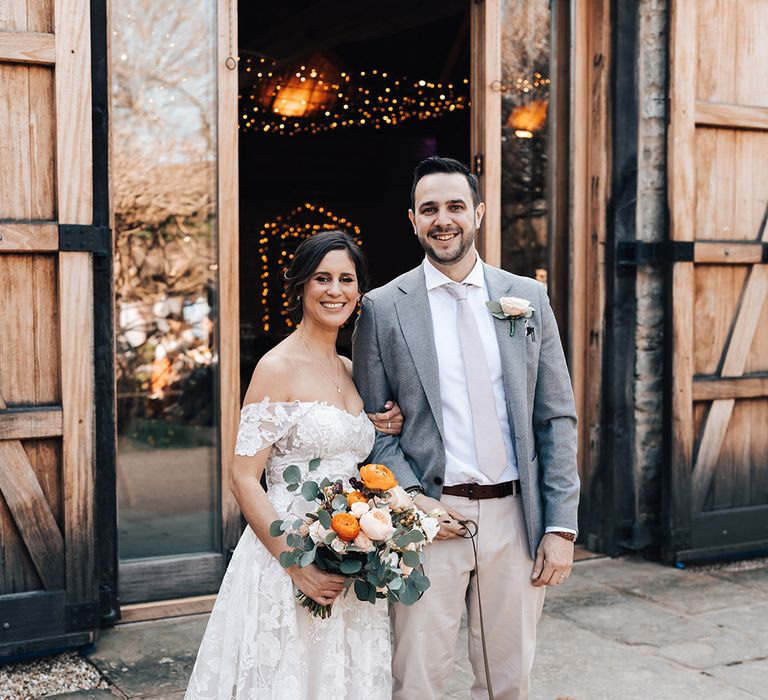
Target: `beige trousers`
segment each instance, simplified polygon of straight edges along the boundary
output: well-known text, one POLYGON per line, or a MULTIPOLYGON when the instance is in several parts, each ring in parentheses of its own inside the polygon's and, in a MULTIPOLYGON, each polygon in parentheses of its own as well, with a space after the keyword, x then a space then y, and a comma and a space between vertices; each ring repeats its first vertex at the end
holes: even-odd
MULTIPOLYGON (((441 499, 445 506, 478 523, 478 569, 490 672, 495 700, 526 700, 529 696, 529 678, 535 654, 537 624, 543 605, 545 587, 537 588, 531 585, 532 560, 529 553, 520 496, 480 500, 444 495, 441 499)), ((397 604, 391 607, 395 641, 393 656, 393 700, 441 700, 445 694, 446 683, 453 670, 458 631, 464 605, 468 612, 469 656, 475 678, 471 691, 472 700, 488 700, 484 668, 478 607, 478 577, 473 575, 474 559, 471 541, 463 539, 450 539, 433 543, 425 548, 425 572, 432 584, 418 603, 410 607, 397 604)))

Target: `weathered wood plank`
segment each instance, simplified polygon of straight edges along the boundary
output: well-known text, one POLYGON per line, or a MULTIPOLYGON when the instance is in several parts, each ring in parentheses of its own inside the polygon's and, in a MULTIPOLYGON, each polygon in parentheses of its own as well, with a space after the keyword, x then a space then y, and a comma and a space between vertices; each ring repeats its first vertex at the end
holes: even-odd
POLYGON ((739 264, 762 263, 765 247, 762 243, 734 241, 697 241, 694 246, 694 262, 698 263, 719 264, 739 264))
POLYGON ((58 219, 60 223, 73 224, 89 224, 92 220, 92 147, 90 29, 90 11, 89 0, 58 0, 55 4, 56 64, 56 146, 58 219))
POLYGON ((170 618, 195 614, 206 614, 211 612, 216 599, 216 595, 208 595, 204 596, 196 596, 185 598, 147 603, 142 603, 120 606, 120 624, 170 618))
POLYGON ((15 252, 49 252, 58 251, 58 226, 54 223, 23 223, 7 222, 0 222, 0 253, 15 252))
POLYGON ((501 92, 497 87, 502 82, 501 57, 501 32, 498 2, 488 2, 471 4, 471 38, 473 58, 471 68, 472 104, 476 106, 472 111, 471 147, 473 156, 482 155, 483 168, 479 177, 481 196, 488 206, 479 236, 479 247, 484 260, 493 265, 501 265, 501 92))
POLYGON ((58 256, 46 255, 37 255, 32 258, 33 272, 34 357, 34 400, 36 405, 61 404, 61 362, 59 346, 59 324, 58 281, 57 270, 58 256))
MULTIPOLYGON (((691 468, 693 456, 693 403, 692 399, 694 304, 693 300, 694 278, 693 263, 681 262, 674 264, 670 296, 672 303, 672 342, 671 431, 672 437, 669 482, 670 499, 665 512, 669 548, 673 551, 689 547, 691 518, 691 468)), ((694 116, 697 43, 691 35, 691 28, 696 26, 697 8, 695 0, 679 0, 671 5, 670 34, 670 95, 668 141, 668 180, 671 238, 678 241, 693 241, 696 220, 695 157, 695 127, 694 116)))
POLYGON ((43 66, 32 66, 28 68, 29 84, 29 133, 30 155, 30 219, 39 221, 56 220, 55 175, 56 171, 55 94, 54 70, 43 66))
POLYGON ((29 85, 28 80, 29 68, 25 66, 6 64, 0 64, 0 83, 3 87, 4 99, 0 99, 0 133, 4 134, 0 142, 0 219, 31 219, 29 119, 29 85))
MULTIPOLYGON (((749 353, 765 301, 768 294, 768 265, 754 265, 749 272, 731 335, 723 352, 720 375, 724 377, 737 377, 743 375, 749 353)), ((734 399, 714 400, 702 428, 697 451, 696 462, 693 473, 693 507, 700 511, 704 506, 707 494, 733 411, 735 403, 734 399)), ((768 209, 767 207, 757 239, 762 242, 768 241, 768 209)))
POLYGON ((0 31, 0 61, 17 62, 31 64, 53 64, 55 60, 55 43, 53 34, 30 32, 8 32, 0 31))
POLYGON ((218 590, 225 567, 222 555, 206 553, 164 558, 160 560, 140 560, 120 562, 119 573, 121 600, 127 602, 145 602, 178 597, 183 594, 206 595, 218 590), (147 587, 147 580, 152 580, 152 587, 147 587))
POLYGON ((717 399, 739 399, 768 397, 768 373, 760 376, 726 377, 712 376, 702 376, 694 377, 693 388, 693 401, 709 401, 717 399))
POLYGON ((16 440, 62 436, 62 410, 56 406, 44 409, 9 409, 0 411, 0 440, 16 440))
POLYGON ((240 509, 229 487, 229 478, 239 420, 240 398, 240 382, 239 242, 238 200, 239 196, 238 165, 238 71, 227 69, 226 62, 228 56, 237 54, 237 6, 235 0, 219 0, 218 83, 218 189, 217 206, 219 229, 219 272, 221 305, 220 326, 220 348, 221 496, 222 538, 225 551, 235 547, 241 533, 240 509))
POLYGON ((0 472, 0 489, 31 558, 46 589, 51 590, 64 587, 64 542, 53 515, 21 443, 17 441, 1 441, 0 446, 0 463, 4 464, 0 472))
POLYGON ((93 293, 91 253, 61 253, 59 259, 60 338, 63 426, 63 440, 62 457, 66 552, 66 572, 68 603, 86 602, 94 599, 96 579, 94 573, 94 394, 93 337, 93 293))
POLYGON ((717 127, 731 129, 745 129, 768 130, 768 107, 757 107, 733 104, 720 104, 698 100, 696 104, 695 113, 695 121, 698 126, 717 127))
POLYGON ((0 321, 0 393, 9 405, 30 405, 34 403, 34 358, 31 351, 34 347, 34 323, 31 311, 34 298, 32 289, 33 269, 32 255, 0 255, 0 289, 13 291, 4 299, 0 321))

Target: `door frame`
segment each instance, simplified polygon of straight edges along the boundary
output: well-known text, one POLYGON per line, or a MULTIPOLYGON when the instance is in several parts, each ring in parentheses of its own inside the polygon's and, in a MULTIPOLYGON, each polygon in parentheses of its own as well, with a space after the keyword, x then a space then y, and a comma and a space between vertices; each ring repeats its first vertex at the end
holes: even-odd
POLYGON ((216 16, 217 170, 218 296, 216 327, 216 352, 218 356, 218 380, 215 385, 219 424, 219 515, 220 551, 119 562, 119 597, 127 603, 141 603, 213 593, 217 591, 230 558, 242 531, 240 510, 229 487, 231 458, 234 453, 240 407, 239 335, 240 331, 239 294, 238 88, 237 41, 237 0, 218 0, 216 16))

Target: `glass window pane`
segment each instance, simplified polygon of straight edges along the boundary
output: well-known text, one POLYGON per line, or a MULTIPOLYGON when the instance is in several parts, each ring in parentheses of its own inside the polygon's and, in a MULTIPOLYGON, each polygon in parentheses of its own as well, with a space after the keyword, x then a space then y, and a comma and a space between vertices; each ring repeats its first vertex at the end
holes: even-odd
POLYGON ((113 0, 111 4, 111 106, 113 199, 116 241, 115 264, 118 442, 119 553, 122 560, 217 550, 219 497, 216 331, 217 255, 215 101, 215 3, 210 0, 113 0))
POLYGON ((502 265, 505 269, 547 282, 547 233, 548 227, 547 184, 548 113, 550 77, 550 0, 501 0, 502 52, 502 80, 504 87, 502 103, 502 265))

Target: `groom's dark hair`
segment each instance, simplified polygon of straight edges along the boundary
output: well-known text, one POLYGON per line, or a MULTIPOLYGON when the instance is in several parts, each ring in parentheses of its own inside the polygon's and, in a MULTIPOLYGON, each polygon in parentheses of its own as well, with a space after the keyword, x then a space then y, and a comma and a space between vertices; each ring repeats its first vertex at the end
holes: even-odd
POLYGON ((445 158, 438 156, 431 156, 418 164, 414 170, 413 184, 411 190, 411 209, 415 211, 415 193, 417 184, 419 180, 428 175, 439 173, 452 174, 460 174, 466 177, 469 185, 472 196, 473 205, 476 209, 481 201, 477 177, 470 171, 469 167, 457 160, 450 158, 445 158))
POLYGON ((300 322, 302 315, 301 293, 305 283, 309 281, 327 254, 335 250, 343 250, 347 252, 354 265, 360 294, 366 293, 367 289, 368 277, 366 261, 358 243, 351 235, 339 230, 332 230, 317 233, 302 241, 295 251, 294 256, 285 274, 288 303, 288 310, 296 323, 300 322))

